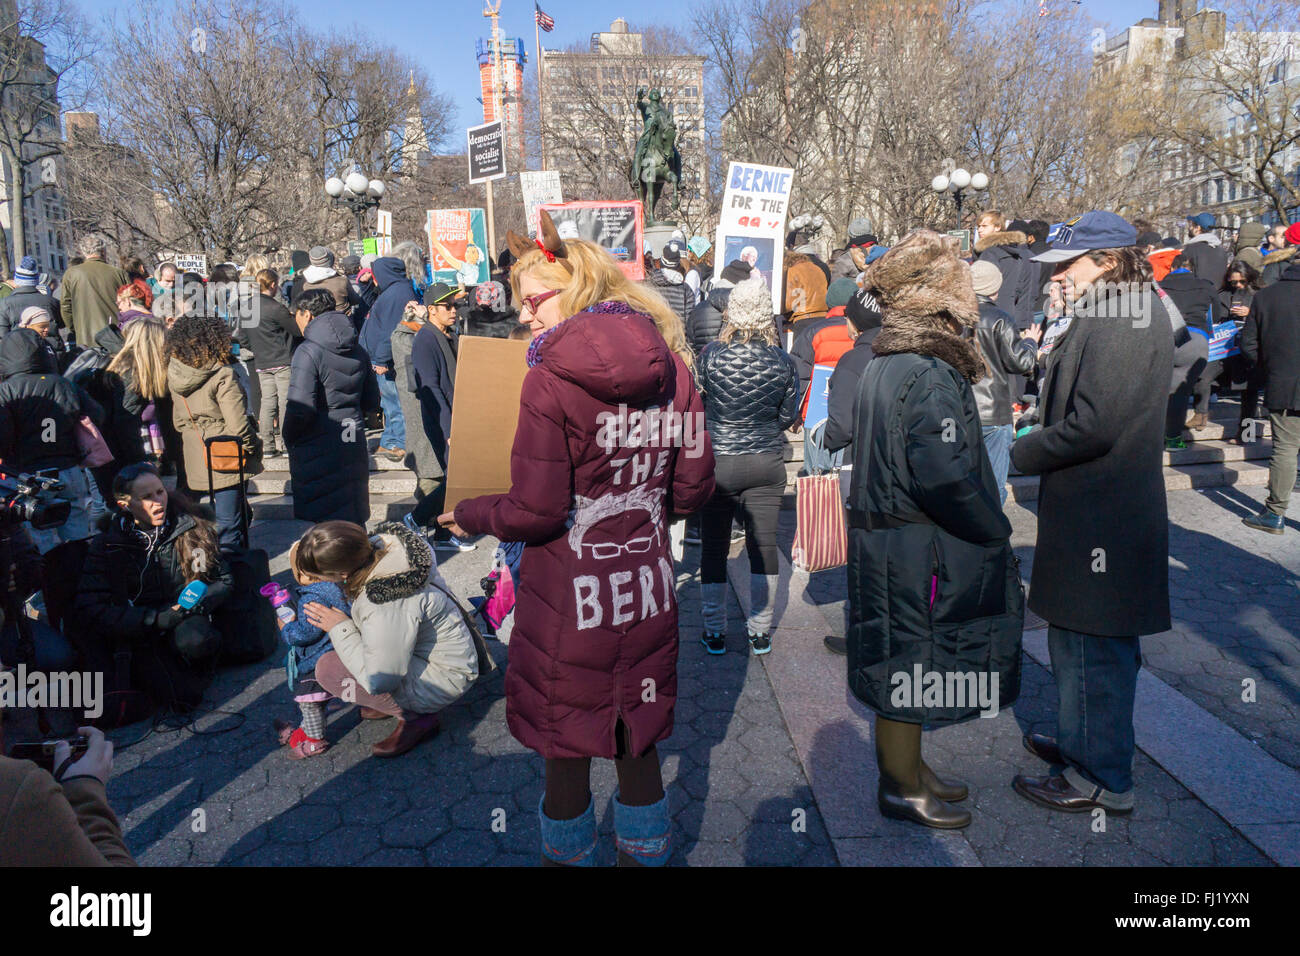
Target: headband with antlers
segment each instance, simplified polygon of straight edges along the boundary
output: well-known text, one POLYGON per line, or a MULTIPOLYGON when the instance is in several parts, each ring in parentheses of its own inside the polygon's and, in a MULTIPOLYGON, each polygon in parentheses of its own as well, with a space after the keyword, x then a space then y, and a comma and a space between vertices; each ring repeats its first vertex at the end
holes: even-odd
POLYGON ((572 272, 572 266, 567 259, 567 252, 564 242, 560 237, 551 217, 546 210, 539 210, 539 239, 530 240, 517 234, 512 229, 507 232, 507 241, 509 249, 516 258, 521 258, 526 254, 537 249, 541 250, 549 262, 561 261, 568 271, 572 272))

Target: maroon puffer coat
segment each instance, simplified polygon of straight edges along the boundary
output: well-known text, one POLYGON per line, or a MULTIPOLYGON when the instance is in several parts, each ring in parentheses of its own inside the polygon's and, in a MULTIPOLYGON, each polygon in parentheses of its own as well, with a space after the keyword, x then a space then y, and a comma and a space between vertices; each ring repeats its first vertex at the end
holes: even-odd
POLYGON ((714 460, 700 401, 687 366, 667 348, 652 320, 620 303, 603 303, 556 326, 539 345, 540 362, 525 377, 512 459, 511 492, 462 501, 455 509, 456 522, 469 533, 489 533, 505 541, 525 541, 506 678, 507 724, 517 740, 546 758, 615 757, 617 722, 627 727, 630 755, 640 755, 671 734, 677 685, 678 615, 667 525, 670 515, 698 510, 712 495, 714 460))

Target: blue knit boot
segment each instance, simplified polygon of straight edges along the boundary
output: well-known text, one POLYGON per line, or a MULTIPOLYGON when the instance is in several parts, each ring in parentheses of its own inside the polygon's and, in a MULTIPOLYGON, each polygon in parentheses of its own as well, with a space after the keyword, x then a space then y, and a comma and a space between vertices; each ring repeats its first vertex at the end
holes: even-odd
POLYGON ((544 813, 544 794, 539 802, 538 813, 541 829, 543 865, 572 866, 594 866, 597 837, 597 828, 593 801, 589 800, 586 810, 579 817, 569 820, 553 820, 544 813))
POLYGON ((631 807, 621 804, 616 792, 614 802, 614 817, 619 866, 637 866, 658 867, 666 865, 671 854, 671 820, 669 815, 667 794, 657 802, 647 806, 631 807))

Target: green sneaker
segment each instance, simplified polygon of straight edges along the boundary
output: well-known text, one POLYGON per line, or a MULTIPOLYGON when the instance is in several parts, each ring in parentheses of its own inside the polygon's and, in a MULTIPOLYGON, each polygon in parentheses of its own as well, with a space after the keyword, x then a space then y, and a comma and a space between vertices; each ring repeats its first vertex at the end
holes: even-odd
POLYGON ((1173 438, 1166 438, 1165 443, 1165 450, 1169 451, 1186 449, 1188 446, 1186 441, 1180 436, 1173 438))

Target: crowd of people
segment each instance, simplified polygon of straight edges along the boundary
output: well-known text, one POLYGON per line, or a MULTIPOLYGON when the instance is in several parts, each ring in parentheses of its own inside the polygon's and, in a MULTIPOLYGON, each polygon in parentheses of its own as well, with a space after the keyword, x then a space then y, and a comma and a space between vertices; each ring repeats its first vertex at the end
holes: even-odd
MULTIPOLYGON (((53 669, 81 664, 111 674, 109 727, 164 709, 193 711, 229 648, 250 549, 248 479, 285 456, 295 517, 313 524, 290 549, 291 590, 269 582, 297 718, 273 729, 291 759, 326 753, 325 704, 337 697, 360 706, 362 718, 397 720, 373 755, 401 756, 438 731, 439 715, 494 666, 478 627, 438 571, 437 551, 473 551, 476 536, 492 535, 517 556, 506 693, 509 730, 546 762, 539 810, 545 864, 590 865, 598 845, 590 760, 615 761, 615 831, 620 864, 662 865, 671 853, 671 822, 656 747, 672 733, 679 635, 675 562, 698 543, 703 648, 712 656, 728 652, 726 566, 732 543, 743 536, 750 570, 745 642, 755 656, 780 650, 774 634, 788 433, 803 430, 807 474, 838 474, 847 523, 847 636, 827 638, 828 652, 845 655, 848 689, 874 711, 880 811, 938 829, 967 826, 966 784, 941 778, 922 758, 922 729, 969 719, 980 710, 973 699, 899 700, 898 673, 982 674, 1000 707, 1017 698, 1025 601, 1005 510, 1009 471, 1041 476, 1030 608, 1045 620, 1061 702, 1057 735, 1024 738, 1049 772, 1014 779, 1016 792, 1054 810, 1128 812, 1134 806, 1132 713, 1142 636, 1170 628, 1163 458, 1207 427, 1210 401, 1242 387, 1238 441, 1255 441, 1265 407, 1274 438, 1268 499, 1248 527, 1283 534, 1300 448, 1300 229, 1249 224, 1228 239, 1206 213, 1188 217, 1185 240, 1100 210, 1057 224, 980 213, 969 257, 947 236, 918 228, 886 247, 860 217, 831 256, 792 231, 775 293, 745 256, 715 269, 706 239, 677 235, 646 255, 646 280, 633 282, 601 246, 561 235, 544 213, 535 239, 512 234, 488 281, 470 288, 434 280, 420 246, 403 241, 386 256, 336 256, 325 246, 214 266, 206 277, 129 256, 110 266, 102 243, 90 239, 58 288, 23 258, 0 303, 0 459, 8 479, 37 473, 58 481, 39 494, 67 516, 45 528, 12 521, 1 526, 11 594, 42 593, 33 622, 8 599, 0 659, 53 669), (459 339, 467 334, 528 340, 509 491, 445 505, 459 339), (370 429, 379 436, 373 454, 411 468, 415 503, 404 519, 369 529, 370 429), (608 441, 603 422, 631 408, 666 426, 608 441), (828 372, 821 419, 811 417, 818 371, 828 372)), ((41 781, 36 806, 67 800, 103 859, 129 863, 103 795, 112 746, 91 729, 85 756, 59 752, 64 795, 41 781)), ((31 785, 30 771, 0 757, 0 791, 31 785)), ((25 859, 7 834, 26 818, 0 818, 0 860, 25 859)))

